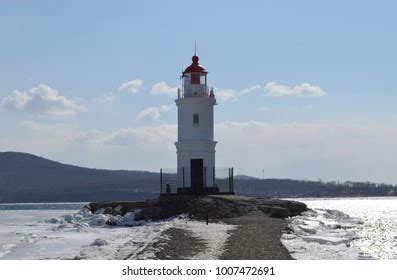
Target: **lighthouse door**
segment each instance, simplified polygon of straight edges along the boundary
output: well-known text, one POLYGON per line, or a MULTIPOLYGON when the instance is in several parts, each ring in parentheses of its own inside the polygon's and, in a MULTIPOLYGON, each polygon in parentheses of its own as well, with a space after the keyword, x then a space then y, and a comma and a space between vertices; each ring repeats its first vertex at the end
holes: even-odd
POLYGON ((199 193, 201 188, 203 187, 203 159, 191 159, 191 185, 193 193, 199 193))

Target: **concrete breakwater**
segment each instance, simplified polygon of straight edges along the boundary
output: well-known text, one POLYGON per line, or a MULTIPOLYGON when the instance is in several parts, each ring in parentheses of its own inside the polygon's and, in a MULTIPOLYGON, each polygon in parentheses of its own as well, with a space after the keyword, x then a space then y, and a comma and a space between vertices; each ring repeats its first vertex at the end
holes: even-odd
MULTIPOLYGON (((127 217, 129 212, 134 212, 134 221, 131 225, 137 224, 141 221, 148 220, 159 220, 184 214, 192 219, 190 226, 184 228, 172 227, 162 233, 163 238, 152 246, 156 248, 155 259, 162 259, 293 259, 280 240, 282 233, 288 230, 287 221, 283 218, 298 215, 307 210, 305 203, 286 200, 248 197, 232 195, 209 195, 207 196, 165 196, 153 200, 135 201, 99 202, 88 203, 85 207, 93 213, 99 213, 127 217), (218 227, 229 227, 234 228, 221 233, 218 227), (198 228, 192 226, 198 223, 202 225, 198 228), (212 229, 211 235, 207 233, 212 229)), ((108 225, 118 225, 113 223, 109 218, 108 225)))
POLYGON ((84 206, 93 213, 101 209, 102 213, 107 214, 124 216, 128 212, 136 211, 136 220, 156 220, 163 219, 182 214, 186 214, 193 219, 207 221, 216 221, 229 218, 239 217, 254 211, 260 211, 272 218, 283 218, 298 215, 307 210, 306 204, 300 202, 276 199, 258 198, 230 195, 212 195, 208 196, 167 196, 152 200, 140 201, 93 202, 84 206))

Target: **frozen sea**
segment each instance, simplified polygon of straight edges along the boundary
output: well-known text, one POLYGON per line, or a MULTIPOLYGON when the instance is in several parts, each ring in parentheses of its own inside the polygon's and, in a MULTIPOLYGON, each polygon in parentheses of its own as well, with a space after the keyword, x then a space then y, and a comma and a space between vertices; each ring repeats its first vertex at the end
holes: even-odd
MULTIPOLYGON (((224 244, 234 226, 223 224, 197 222, 181 216, 155 222, 134 222, 135 213, 131 212, 123 217, 113 217, 100 213, 92 214, 82 208, 85 203, 31 203, 29 204, 0 204, 0 259, 153 259, 157 249, 152 246, 155 242, 168 237, 162 233, 171 227, 189 230, 197 237, 207 242, 207 250, 192 257, 194 259, 217 259, 222 252, 224 244), (108 220, 117 226, 107 226, 108 220)), ((282 241, 295 259, 397 259, 397 198, 338 198, 336 199, 298 199, 308 205, 311 210, 288 220, 290 231, 282 235, 282 241)))
POLYGON ((162 233, 169 228, 180 228, 190 231, 197 237, 205 241, 208 245, 207 251, 196 254, 192 259, 217 259, 222 252, 224 244, 228 236, 228 230, 233 229, 233 225, 211 223, 207 225, 201 222, 193 221, 183 216, 174 217, 167 220, 152 222, 138 222, 134 220, 136 212, 128 212, 124 217, 120 216, 115 217, 99 213, 92 214, 87 210, 82 208, 85 203, 33 203, 31 204, 0 204, 0 259, 155 259, 156 248, 152 245, 161 239, 168 238, 162 233), (109 220, 114 226, 108 226, 109 220))
POLYGON ((283 235, 282 241, 295 259, 397 259, 397 197, 380 197, 378 198, 346 198, 324 199, 299 199, 308 205, 312 210, 304 213, 303 215, 295 217, 289 219, 289 224, 290 232, 283 235))

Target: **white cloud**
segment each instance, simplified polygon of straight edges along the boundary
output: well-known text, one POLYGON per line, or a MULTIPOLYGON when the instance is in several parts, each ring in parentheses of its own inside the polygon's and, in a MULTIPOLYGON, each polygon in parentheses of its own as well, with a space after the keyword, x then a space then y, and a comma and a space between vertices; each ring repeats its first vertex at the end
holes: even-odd
POLYGON ((261 86, 259 85, 255 85, 244 89, 239 92, 239 95, 242 96, 248 94, 255 93, 259 93, 261 90, 261 86))
POLYGON ((216 125, 217 155, 217 161, 219 166, 231 166, 240 167, 248 174, 260 176, 260 170, 265 169, 267 176, 277 178, 285 177, 302 179, 349 180, 397 183, 397 175, 392 168, 397 165, 397 159, 391 155, 397 153, 397 128, 390 123, 283 123, 279 124, 253 121, 247 122, 225 122, 216 125))
POLYGON ((261 86, 257 85, 255 85, 250 87, 242 89, 241 91, 238 91, 230 89, 215 89, 215 97, 221 101, 222 102, 230 102, 234 103, 239 101, 239 97, 246 95, 255 93, 259 93, 261 90, 261 86))
POLYGON ((106 104, 111 103, 113 102, 115 98, 115 94, 112 92, 108 92, 110 93, 106 93, 98 97, 93 98, 93 102, 96 104, 106 104))
POLYGON ((118 91, 121 92, 137 93, 141 88, 143 84, 143 81, 138 79, 134 80, 133 80, 123 83, 118 89, 118 91))
POLYGON ((236 91, 229 89, 220 89, 222 90, 215 89, 215 91, 214 93, 216 98, 220 100, 222 102, 231 102, 233 103, 238 101, 238 95, 236 91))
POLYGON ((174 144, 173 146, 176 136, 176 131, 177 133, 176 125, 162 124, 163 125, 148 127, 126 128, 119 129, 115 132, 110 134, 110 137, 106 140, 106 144, 117 145, 131 145, 138 142, 140 148, 159 149, 167 149, 167 147, 171 145, 173 150, 175 149, 174 144))
POLYGON ((109 132, 97 129, 91 129, 77 135, 74 139, 74 143, 80 144, 98 151, 109 149, 116 151, 117 150, 126 148, 131 149, 136 153, 142 154, 142 157, 131 159, 136 162, 144 162, 146 158, 144 152, 152 153, 158 151, 161 158, 162 151, 169 150, 175 153, 175 148, 174 143, 176 139, 177 131, 177 126, 170 124, 163 124, 156 126, 133 127, 127 128, 121 128, 117 130, 109 132))
POLYGON ((168 85, 167 85, 165 81, 162 81, 162 82, 152 85, 150 92, 151 95, 166 95, 176 97, 177 95, 177 91, 178 87, 172 87, 168 85))
MULTIPOLYGON (((80 133, 69 146, 75 151, 74 156, 74 161, 86 166, 101 168, 143 170, 158 171, 162 167, 172 167, 176 166, 176 149, 174 144, 177 136, 177 126, 170 124, 162 124, 155 126, 121 128, 111 132, 95 129, 80 133)), ((63 149, 59 149, 57 153, 63 149)))
POLYGON ((18 125, 25 130, 22 131, 24 138, 17 135, 8 134, 0 137, 0 151, 8 151, 8 150, 32 153, 61 162, 77 165, 97 168, 116 169, 145 170, 158 171, 160 167, 172 167, 176 165, 176 151, 174 143, 177 136, 177 127, 173 124, 160 124, 155 126, 133 127, 129 127, 108 131, 98 128, 94 128, 83 131, 76 127, 69 125, 60 123, 56 124, 50 124, 28 121, 24 121, 18 125))
POLYGON ((3 106, 11 110, 30 113, 33 114, 38 114, 54 116, 72 116, 80 112, 84 112, 87 110, 85 106, 76 100, 68 98, 59 94, 57 90, 53 89, 46 85, 41 84, 36 87, 34 87, 27 91, 22 91, 15 90, 3 100, 3 106))
POLYGON ((30 120, 27 120, 19 122, 19 127, 29 130, 29 131, 34 133, 37 135, 43 135, 45 138, 49 134, 56 138, 58 137, 62 138, 66 140, 71 137, 74 133, 74 129, 71 127, 67 125, 62 123, 46 124, 30 120))
MULTIPOLYGON (((215 96, 219 101, 224 102, 238 102, 240 97, 251 94, 258 94, 264 92, 266 96, 324 96, 328 94, 322 89, 318 86, 311 85, 308 83, 304 83, 291 87, 273 82, 269 82, 264 86, 258 85, 254 85, 243 89, 239 91, 232 89, 221 89, 215 88, 214 90, 215 96)), ((161 82, 153 85, 150 91, 150 95, 166 95, 176 97, 177 91, 177 87, 172 87, 166 84, 166 81, 161 82)))
POLYGON ((303 83, 292 87, 293 88, 284 85, 278 84, 275 82, 269 82, 263 87, 259 85, 254 85, 243 89, 239 91, 234 90, 230 89, 215 89, 215 95, 220 101, 225 102, 238 102, 240 97, 250 94, 258 94, 264 92, 266 96, 325 96, 327 93, 322 89, 320 87, 311 85, 307 83, 303 83))
MULTIPOLYGON (((264 168, 266 177, 309 179, 371 181, 397 184, 397 175, 395 171, 397 164, 397 128, 394 122, 346 123, 325 122, 321 123, 271 123, 255 121, 245 122, 223 122, 215 125, 215 140, 218 141, 216 156, 217 166, 229 167, 234 166, 236 175, 241 171, 249 175, 261 176, 264 168)), ((101 129, 91 129, 84 132, 62 124, 48 125, 26 121, 19 125, 27 129, 24 133, 24 138, 7 135, 0 137, 0 150, 13 150, 30 152, 68 163, 100 168, 149 170, 156 171, 161 167, 176 167, 176 152, 174 144, 177 137, 177 126, 173 124, 160 124, 152 126, 122 128, 111 131, 105 131, 101 129)))
POLYGON ((273 82, 268 82, 264 88, 265 94, 268 96, 278 96, 276 97, 285 96, 324 96, 328 94, 322 89, 318 86, 314 86, 309 84, 310 83, 304 83, 291 87, 273 82))
POLYGON ((170 107, 166 105, 161 105, 163 106, 155 107, 150 107, 146 108, 138 114, 137 119, 140 120, 147 120, 156 121, 160 119, 161 118, 161 114, 170 110, 170 107))

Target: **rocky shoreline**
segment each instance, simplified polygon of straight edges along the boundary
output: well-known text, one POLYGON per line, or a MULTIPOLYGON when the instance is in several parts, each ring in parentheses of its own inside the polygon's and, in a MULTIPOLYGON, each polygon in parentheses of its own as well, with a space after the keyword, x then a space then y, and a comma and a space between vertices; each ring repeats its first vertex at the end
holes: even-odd
MULTIPOLYGON (((223 247, 220 259, 293 259, 280 240, 281 234, 289 228, 285 218, 298 215, 307 210, 305 203, 287 200, 258 198, 230 195, 211 195, 209 196, 165 196, 155 200, 139 201, 128 201, 91 203, 84 206, 92 212, 100 211, 105 214, 118 215, 124 215, 129 212, 136 211, 136 220, 160 220, 179 215, 184 214, 192 219, 209 223, 224 223, 236 226, 229 233, 229 237, 223 247)), ((181 229, 171 228, 163 233, 165 238, 153 245, 157 250, 156 259, 188 259, 198 252, 206 250, 206 242, 197 238, 194 233, 181 229)))

